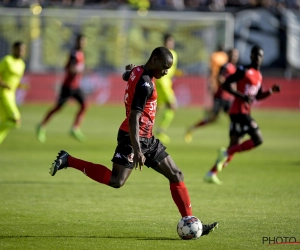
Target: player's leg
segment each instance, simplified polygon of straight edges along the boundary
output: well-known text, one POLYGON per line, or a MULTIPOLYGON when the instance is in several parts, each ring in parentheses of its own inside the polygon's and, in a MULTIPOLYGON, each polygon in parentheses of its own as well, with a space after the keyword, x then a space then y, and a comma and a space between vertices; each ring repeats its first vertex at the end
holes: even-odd
MULTIPOLYGON (((217 174, 226 166, 227 166, 230 161, 232 160, 233 156, 234 155, 228 155, 227 159, 226 160, 221 167, 221 170, 219 166, 219 170, 217 167, 217 160, 216 162, 212 168, 211 169, 209 173, 211 174, 209 175, 217 174)), ((228 149, 231 146, 236 145, 238 144, 241 138, 236 135, 231 135, 230 138, 230 143, 228 149)), ((223 148, 222 147, 222 151, 227 149, 223 148)))
POLYGON ((170 139, 166 132, 173 120, 175 115, 176 103, 176 99, 175 94, 172 88, 172 84, 171 79, 167 78, 161 80, 161 85, 158 89, 158 108, 159 112, 162 112, 161 119, 158 126, 157 130, 156 137, 166 144, 170 142, 170 139))
POLYGON ((237 152, 242 152, 247 151, 260 145, 263 141, 262 135, 260 130, 256 122, 248 115, 244 115, 244 120, 242 125, 243 133, 247 133, 249 134, 251 138, 250 139, 238 144, 232 145, 227 149, 227 152, 228 156, 231 155, 235 154, 237 152))
POLYGON ((184 182, 184 178, 183 174, 179 168, 177 166, 171 157, 168 155, 155 166, 152 166, 153 169, 159 173, 165 176, 169 181, 170 185, 170 189, 173 200, 175 203, 182 217, 187 216, 191 216, 192 214, 192 209, 189 194, 184 182))
POLYGON ((169 181, 171 193, 173 199, 182 217, 192 215, 192 211, 191 206, 189 195, 184 183, 184 177, 182 172, 177 166, 173 160, 168 154, 165 150, 166 148, 161 142, 154 137, 140 141, 142 151, 146 158, 145 165, 152 168, 157 172, 161 174, 166 177, 169 181))
MULTIPOLYGON (((227 150, 226 148, 220 148, 219 150, 217 159, 215 163, 209 172, 208 171, 204 177, 204 181, 210 183, 221 185, 222 183, 217 176, 217 175, 224 167, 228 165, 228 163, 232 160, 233 156, 234 155, 228 155, 227 150)), ((243 136, 244 135, 241 130, 241 123, 240 125, 239 120, 235 115, 231 115, 233 116, 230 116, 231 120, 230 129, 230 140, 229 147, 235 145, 239 144, 239 142, 243 136)))
POLYGON ((162 116, 162 120, 160 124, 156 134, 157 138, 161 140, 162 142, 166 144, 170 143, 170 138, 166 133, 167 128, 169 127, 171 123, 174 118, 175 114, 175 112, 174 108, 170 107, 170 104, 167 103, 165 108, 163 109, 162 110, 163 114, 162 116))
POLYGON ((132 170, 123 166, 119 164, 113 163, 113 167, 112 171, 105 166, 100 164, 96 164, 76 158, 70 155, 66 152, 62 150, 59 153, 56 160, 55 160, 50 169, 50 173, 53 177, 59 169, 60 170, 69 167, 76 169, 82 172, 87 176, 97 182, 103 184, 116 188, 120 188, 124 185, 132 170))
POLYGON ((231 161, 233 157, 236 152, 242 152, 247 151, 261 144, 263 140, 261 133, 255 121, 248 115, 231 115, 230 136, 230 144, 228 148, 220 148, 218 158, 215 165, 211 171, 212 174, 216 174, 222 170, 231 161), (250 139, 245 141, 241 143, 240 142, 242 138, 247 132, 251 137, 250 139))
POLYGON ((37 138, 40 142, 44 143, 46 140, 46 126, 50 119, 55 113, 59 112, 66 102, 70 96, 71 91, 70 89, 66 87, 62 87, 60 93, 58 100, 54 107, 51 108, 46 114, 42 121, 37 127, 37 138))
POLYGON ((71 131, 71 135, 75 137, 77 140, 81 141, 81 142, 85 140, 85 135, 81 132, 80 127, 82 122, 84 118, 87 107, 87 105, 83 91, 79 88, 75 90, 74 89, 73 97, 79 104, 80 106, 78 111, 76 114, 75 118, 71 131))
POLYGON ((193 135, 194 130, 195 130, 208 124, 211 123, 215 122, 217 119, 220 111, 222 107, 222 104, 221 99, 217 98, 214 98, 214 102, 212 110, 209 111, 208 115, 204 116, 206 117, 202 119, 193 125, 188 128, 185 134, 185 136, 184 138, 186 143, 190 143, 192 141, 193 135))
POLYGON ((21 124, 21 118, 20 113, 17 106, 15 102, 15 100, 11 100, 4 98, 1 99, 0 106, 0 144, 3 142, 7 135, 11 130, 15 128, 19 128, 21 124))
MULTIPOLYGON (((188 191, 185 185, 184 181, 184 177, 182 172, 177 166, 169 154, 164 159, 160 161, 157 165, 152 167, 154 170, 163 175, 169 180, 170 186, 171 195, 182 217, 188 216, 192 216, 192 207, 188 191)), ((212 224, 203 224, 203 231, 202 235, 207 235, 211 232, 218 227, 218 223, 216 222, 212 224)))

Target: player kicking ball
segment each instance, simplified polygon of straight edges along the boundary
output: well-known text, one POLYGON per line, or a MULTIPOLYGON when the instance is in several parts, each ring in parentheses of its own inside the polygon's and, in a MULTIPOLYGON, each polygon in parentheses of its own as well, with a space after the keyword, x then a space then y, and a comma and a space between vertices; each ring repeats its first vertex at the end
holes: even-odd
POLYGON ((233 95, 236 96, 229 112, 231 121, 230 128, 230 143, 228 148, 221 148, 216 162, 210 171, 204 176, 204 181, 219 184, 222 182, 218 179, 217 175, 232 159, 235 153, 247 151, 262 144, 263 140, 261 132, 257 124, 250 114, 251 110, 251 105, 254 100, 261 100, 266 98, 275 93, 280 92, 280 86, 275 84, 269 90, 264 92, 262 89, 262 76, 260 70, 262 64, 264 52, 262 48, 256 45, 251 49, 251 64, 247 66, 240 66, 234 74, 228 77, 223 85, 223 88, 233 95), (241 143, 240 142, 245 134, 248 134, 251 138, 241 143), (236 90, 232 89, 231 83, 236 83, 236 90))
MULTIPOLYGON (((113 165, 111 170, 102 165, 92 163, 75 158, 64 151, 60 151, 49 172, 53 177, 57 171, 67 167, 76 169, 84 173, 85 175, 98 182, 114 188, 119 188, 123 186, 134 168, 142 170, 144 165, 151 168, 164 176, 169 180, 171 195, 182 217, 191 216, 192 212, 191 204, 189 194, 184 182, 183 174, 177 166, 169 154, 165 151, 166 147, 160 141, 154 137, 152 132, 155 118, 157 101, 157 94, 155 84, 153 78, 158 79, 167 74, 173 63, 173 57, 170 51, 164 47, 158 47, 152 51, 150 58, 145 65, 135 67, 123 74, 123 79, 128 81, 124 96, 124 100, 126 111, 126 117, 119 129, 118 134, 118 143, 112 159, 113 165)), ((217 227, 218 223, 216 222, 212 224, 203 225, 203 231, 202 235, 207 235, 217 227)))

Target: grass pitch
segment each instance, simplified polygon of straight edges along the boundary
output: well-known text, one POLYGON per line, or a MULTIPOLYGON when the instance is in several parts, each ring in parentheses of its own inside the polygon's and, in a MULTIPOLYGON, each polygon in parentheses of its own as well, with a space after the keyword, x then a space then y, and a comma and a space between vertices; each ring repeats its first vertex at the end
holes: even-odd
POLYGON ((254 110, 253 115, 261 129, 265 140, 262 146, 246 153, 236 154, 232 162, 219 176, 223 182, 222 186, 211 185, 203 182, 202 178, 215 161, 218 147, 228 145, 228 118, 223 115, 216 124, 196 130, 192 144, 185 144, 183 140, 184 130, 202 116, 202 111, 195 108, 178 110, 174 121, 168 131, 172 141, 167 150, 184 173, 186 185, 191 197, 194 215, 205 223, 219 221, 219 227, 215 232, 196 241, 184 241, 177 238, 176 227, 180 215, 171 197, 167 180, 162 176, 145 166, 142 172, 134 171, 122 189, 113 189, 90 180, 80 172, 73 169, 60 170, 54 178, 49 175, 47 171, 60 149, 65 149, 73 156, 111 167, 111 160, 116 144, 117 130, 125 115, 124 106, 94 106, 90 108, 82 128, 89 139, 84 143, 79 143, 69 136, 69 129, 72 123, 76 109, 74 105, 68 106, 50 122, 47 132, 48 138, 47 143, 41 144, 35 139, 35 127, 50 106, 40 106, 26 105, 21 108, 23 123, 21 128, 10 133, 0 148, 0 249, 158 249, 179 249, 270 249, 299 249, 300 245, 266 245, 270 242, 263 243, 263 237, 294 237, 300 241, 300 118, 299 111, 264 111, 254 110))

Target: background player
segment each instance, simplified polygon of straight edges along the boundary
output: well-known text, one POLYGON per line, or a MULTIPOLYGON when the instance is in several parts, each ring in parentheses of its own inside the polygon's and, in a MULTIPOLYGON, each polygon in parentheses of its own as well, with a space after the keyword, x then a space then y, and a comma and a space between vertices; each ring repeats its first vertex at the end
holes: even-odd
POLYGON ((156 79, 155 82, 158 96, 157 99, 158 110, 162 113, 162 118, 158 125, 156 137, 166 144, 170 142, 169 136, 165 133, 172 121, 174 117, 177 104, 176 97, 172 85, 172 78, 174 77, 177 70, 177 64, 178 58, 177 54, 174 50, 175 45, 175 41, 172 35, 168 34, 164 34, 164 46, 172 53, 173 57, 173 65, 168 71, 168 75, 165 76, 159 79, 156 79))
POLYGON ((85 114, 87 106, 85 98, 83 92, 80 87, 80 82, 85 66, 85 59, 83 50, 86 43, 86 38, 82 35, 77 35, 74 48, 71 50, 69 58, 67 63, 65 67, 65 77, 60 91, 60 95, 58 101, 54 107, 47 113, 45 117, 42 121, 38 126, 37 133, 37 137, 40 142, 46 142, 46 125, 52 116, 56 113, 61 110, 61 109, 69 98, 73 98, 79 103, 80 107, 76 115, 70 134, 78 140, 82 141, 86 138, 81 131, 80 126, 85 114))
POLYGON ((204 178, 205 181, 220 184, 222 182, 218 179, 217 174, 219 172, 232 160, 233 156, 236 152, 243 152, 259 146, 263 141, 261 132, 255 120, 250 116, 251 106, 254 100, 260 100, 270 96, 273 92, 275 93, 280 91, 279 85, 273 85, 269 90, 264 92, 262 89, 262 77, 260 69, 263 59, 263 52, 262 48, 256 45, 251 49, 251 64, 247 66, 240 66, 234 74, 228 77, 223 85, 223 88, 235 96, 235 98, 229 113, 231 121, 230 128, 230 143, 228 148, 220 148, 218 159, 212 169, 208 172, 204 178), (252 138, 240 143, 240 141, 246 133, 252 138), (231 85, 231 83, 236 83, 236 91, 231 85))
POLYGON ((0 144, 1 144, 10 130, 14 128, 18 128, 21 123, 21 117, 16 102, 16 89, 22 85, 20 82, 24 74, 25 68, 25 64, 22 58, 23 58, 26 52, 26 47, 24 43, 20 41, 13 43, 12 50, 12 54, 6 56, 1 60, 0 65, 0 144))
MULTIPOLYGON (((71 167, 83 172, 86 175, 96 181, 114 188, 119 188, 123 186, 131 173, 133 168, 142 170, 143 165, 150 167, 167 178, 169 182, 172 197, 182 217, 192 215, 192 210, 188 191, 184 183, 183 175, 181 171, 174 162, 170 155, 165 151, 166 147, 158 140, 153 136, 152 131, 155 119, 157 100, 157 94, 153 78, 158 79, 167 74, 172 65, 173 59, 171 52, 166 47, 159 47, 153 50, 149 59, 145 65, 136 67, 128 74, 123 75, 124 80, 128 80, 127 86, 125 91, 124 100, 126 111, 126 117, 119 129, 117 138, 118 142, 114 155, 112 159, 113 164, 112 171, 104 166, 99 164, 95 164, 78 159, 71 156, 66 151, 60 151, 50 170, 52 177, 59 170, 67 167, 71 167)), ((203 235, 207 234, 217 226, 216 222, 209 225, 204 225, 203 235)))
POLYGON ((185 140, 188 144, 192 139, 192 132, 196 129, 208 124, 210 124, 216 121, 221 110, 228 114, 232 101, 232 96, 228 92, 223 90, 222 85, 225 81, 228 76, 236 72, 236 64, 239 57, 239 53, 237 49, 230 49, 228 52, 228 62, 224 64, 221 68, 217 77, 218 85, 218 90, 214 93, 213 98, 213 105, 212 110, 209 111, 208 117, 201 120, 192 126, 188 129, 185 135, 185 140))
POLYGON ((218 76, 221 68, 228 60, 228 55, 225 50, 223 44, 219 44, 216 51, 215 51, 211 54, 210 61, 209 73, 208 82, 208 86, 209 90, 212 95, 212 96, 217 92, 219 84, 218 81, 218 76))

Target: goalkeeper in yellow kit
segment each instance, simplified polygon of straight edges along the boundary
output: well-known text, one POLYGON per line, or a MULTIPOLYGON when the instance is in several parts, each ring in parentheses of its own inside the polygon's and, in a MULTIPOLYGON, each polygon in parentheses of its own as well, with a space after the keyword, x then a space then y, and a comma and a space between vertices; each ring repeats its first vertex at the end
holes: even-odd
POLYGON ((25 69, 25 64, 22 58, 25 54, 26 48, 25 44, 22 42, 15 42, 12 47, 12 54, 8 55, 1 59, 0 64, 0 144, 1 144, 10 130, 14 128, 18 128, 20 125, 20 113, 16 104, 16 96, 15 98, 16 89, 20 86, 20 82, 23 76, 25 69))
POLYGON ((156 137, 166 144, 170 142, 170 138, 165 132, 170 125, 174 117, 175 110, 177 106, 176 96, 173 90, 172 83, 172 79, 178 71, 177 70, 177 59, 178 61, 177 53, 173 50, 175 46, 175 42, 173 37, 169 34, 164 34, 164 46, 169 49, 173 56, 173 66, 168 70, 168 74, 159 79, 156 79, 155 81, 157 93, 157 103, 159 112, 163 112, 161 120, 158 125, 157 134, 156 132, 156 137))

